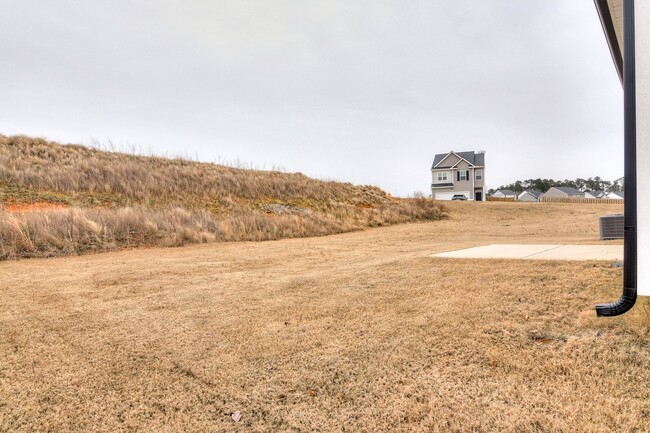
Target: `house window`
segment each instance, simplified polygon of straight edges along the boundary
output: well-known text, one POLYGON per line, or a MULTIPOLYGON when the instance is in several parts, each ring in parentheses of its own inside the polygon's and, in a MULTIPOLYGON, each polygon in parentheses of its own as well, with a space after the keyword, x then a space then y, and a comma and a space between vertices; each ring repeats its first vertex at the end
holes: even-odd
POLYGON ((478 180, 482 180, 482 170, 476 170, 475 175, 475 179, 478 180))
POLYGON ((464 170, 463 171, 459 171, 459 176, 458 180, 463 181, 469 180, 468 179, 468 171, 464 170))
POLYGON ((439 182, 444 181, 448 181, 447 172, 438 172, 437 175, 437 181, 439 182))

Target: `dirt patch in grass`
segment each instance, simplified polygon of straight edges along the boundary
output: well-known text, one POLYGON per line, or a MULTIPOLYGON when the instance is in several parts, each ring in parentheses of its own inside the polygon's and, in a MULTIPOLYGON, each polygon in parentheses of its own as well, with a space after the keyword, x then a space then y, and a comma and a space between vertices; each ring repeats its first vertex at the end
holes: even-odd
POLYGON ((0 431, 23 432, 209 431, 500 432, 641 432, 650 431, 650 358, 648 305, 643 301, 623 318, 597 319, 592 305, 619 297, 623 271, 606 262, 579 262, 433 259, 428 254, 457 248, 500 242, 598 243, 598 215, 621 209, 598 206, 547 204, 532 206, 503 203, 475 204, 463 203, 450 206, 450 218, 444 221, 387 227, 326 237, 265 242, 198 245, 175 249, 137 250, 79 257, 0 262, 0 431))
POLYGON ((12 204, 14 203, 5 204, 4 209, 7 212, 40 212, 65 209, 69 207, 67 204, 58 203, 42 202, 35 202, 33 203, 20 203, 12 204))

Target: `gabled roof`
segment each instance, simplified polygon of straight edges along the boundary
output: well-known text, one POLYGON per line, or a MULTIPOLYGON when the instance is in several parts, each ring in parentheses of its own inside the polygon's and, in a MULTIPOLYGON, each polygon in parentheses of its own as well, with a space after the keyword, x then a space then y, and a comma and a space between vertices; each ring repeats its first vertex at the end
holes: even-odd
POLYGON ((608 196, 615 195, 621 197, 619 198, 624 198, 624 191, 610 191, 612 192, 608 193, 608 196))
POLYGON ((601 197, 605 195, 606 194, 602 191, 585 191, 585 194, 587 194, 591 195, 595 197, 601 197))
POLYGON ((536 198, 539 198, 543 193, 540 191, 532 189, 528 189, 530 190, 524 190, 520 195, 520 196, 526 193, 530 194, 531 195, 536 198))
POLYGON ((515 195, 517 194, 513 191, 508 189, 502 189, 495 191, 495 194, 500 192, 501 193, 505 195, 515 195))
POLYGON ((578 189, 570 187, 553 187, 550 189, 555 189, 570 195, 581 195, 584 193, 583 192, 578 190, 578 189))
POLYGON ((465 160, 472 165, 481 167, 484 166, 484 153, 477 153, 473 151, 457 152, 452 151, 442 154, 436 154, 432 165, 432 169, 437 168, 439 169, 444 168, 450 168, 453 166, 443 166, 435 167, 442 162, 448 155, 452 154, 452 153, 465 160))

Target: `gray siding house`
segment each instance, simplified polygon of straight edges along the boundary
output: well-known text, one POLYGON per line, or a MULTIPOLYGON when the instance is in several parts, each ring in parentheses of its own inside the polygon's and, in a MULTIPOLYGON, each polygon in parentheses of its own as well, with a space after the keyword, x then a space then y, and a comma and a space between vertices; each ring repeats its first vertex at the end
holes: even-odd
POLYGON ((585 198, 596 199, 600 199, 605 198, 605 194, 606 195, 603 191, 585 191, 585 198))
POLYGON ((584 198, 584 193, 574 188, 570 187, 551 187, 547 192, 543 194, 543 197, 560 198, 584 198))
POLYGON ((508 189, 500 189, 502 190, 498 190, 492 194, 492 197, 501 198, 516 198, 516 193, 508 189))
POLYGON ((607 199, 612 199, 623 200, 624 198, 624 192, 622 191, 611 191, 613 192, 609 192, 606 196, 607 199))
POLYGON ((451 200, 454 195, 464 195, 468 200, 485 201, 485 153, 472 151, 460 152, 451 151, 447 153, 435 155, 431 170, 432 173, 431 196, 434 200, 451 200))
POLYGON ((541 191, 530 189, 532 190, 526 190, 521 193, 517 198, 518 201, 527 202, 539 202, 542 195, 541 191))

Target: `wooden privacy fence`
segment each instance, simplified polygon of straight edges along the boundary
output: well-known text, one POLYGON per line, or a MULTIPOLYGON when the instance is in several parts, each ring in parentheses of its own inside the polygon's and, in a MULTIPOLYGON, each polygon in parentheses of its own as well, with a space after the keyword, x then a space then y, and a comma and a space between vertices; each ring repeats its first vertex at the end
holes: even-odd
POLYGON ((487 196, 486 200, 488 201, 507 202, 514 202, 516 198, 512 197, 495 197, 487 196))
POLYGON ((605 199, 583 198, 578 198, 550 197, 546 197, 542 196, 541 199, 542 202, 565 203, 590 203, 597 204, 623 204, 625 200, 621 199, 605 199))

